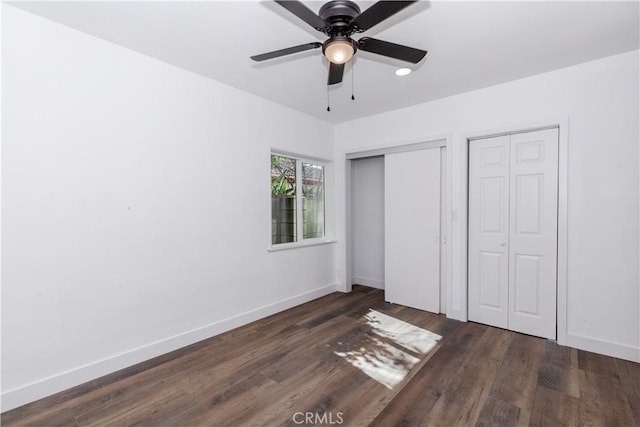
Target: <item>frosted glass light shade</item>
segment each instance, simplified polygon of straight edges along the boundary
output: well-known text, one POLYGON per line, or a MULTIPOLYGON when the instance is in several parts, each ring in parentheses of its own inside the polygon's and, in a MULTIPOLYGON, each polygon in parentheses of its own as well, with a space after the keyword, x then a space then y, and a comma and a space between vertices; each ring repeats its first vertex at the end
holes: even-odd
POLYGON ((335 64, 343 64, 349 61, 352 57, 354 53, 354 49, 352 43, 348 41, 342 40, 337 40, 339 41, 334 41, 327 45, 324 51, 325 55, 329 61, 335 64))

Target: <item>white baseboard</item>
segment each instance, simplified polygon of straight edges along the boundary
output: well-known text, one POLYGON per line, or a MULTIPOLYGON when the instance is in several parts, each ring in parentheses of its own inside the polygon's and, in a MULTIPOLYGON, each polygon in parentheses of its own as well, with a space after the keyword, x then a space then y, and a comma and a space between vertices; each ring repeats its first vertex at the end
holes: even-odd
POLYGON ((336 291, 336 285, 330 285, 271 304, 176 335, 141 346, 119 354, 115 355, 53 375, 25 385, 2 392, 1 397, 2 405, 0 411, 6 411, 78 385, 130 366, 222 333, 257 320, 329 294, 336 291))
POLYGON ((352 280, 352 284, 357 284, 365 286, 380 289, 385 289, 384 282, 379 280, 360 277, 353 277, 352 280))
POLYGON ((627 345, 579 335, 568 333, 567 336, 566 345, 572 347, 583 350, 601 354, 640 363, 640 348, 627 345))

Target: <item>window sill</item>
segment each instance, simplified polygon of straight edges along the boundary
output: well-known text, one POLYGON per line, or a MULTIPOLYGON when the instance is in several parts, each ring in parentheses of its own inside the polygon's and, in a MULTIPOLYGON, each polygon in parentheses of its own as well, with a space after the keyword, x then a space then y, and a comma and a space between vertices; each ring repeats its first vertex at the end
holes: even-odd
POLYGON ((294 249, 315 246, 330 244, 336 243, 336 240, 327 240, 321 239, 319 240, 315 240, 299 242, 288 243, 284 243, 270 246, 267 249, 268 252, 274 252, 292 249, 294 249))

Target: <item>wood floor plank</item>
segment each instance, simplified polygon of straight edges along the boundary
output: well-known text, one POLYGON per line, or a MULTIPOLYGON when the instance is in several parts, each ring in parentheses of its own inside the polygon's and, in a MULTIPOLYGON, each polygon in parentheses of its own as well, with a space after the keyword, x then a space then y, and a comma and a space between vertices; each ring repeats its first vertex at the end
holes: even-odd
POLYGON ((368 426, 370 423, 370 418, 375 414, 379 413, 380 407, 376 399, 383 395, 391 394, 392 391, 386 388, 381 384, 368 379, 366 384, 364 384, 343 398, 337 406, 333 414, 341 413, 341 417, 347 425, 356 427, 363 426, 368 426))
POLYGON ((627 400, 630 408, 635 426, 640 426, 640 364, 618 359, 615 360, 624 396, 627 400))
POLYGON ((54 425, 65 422, 69 418, 69 414, 77 415, 86 411, 97 410, 108 412, 111 405, 119 401, 129 402, 134 401, 147 392, 152 394, 157 388, 157 383, 169 381, 172 375, 181 375, 192 366, 199 365, 208 358, 209 352, 223 351, 224 347, 222 341, 215 338, 193 348, 197 349, 191 352, 182 350, 175 351, 175 358, 167 357, 166 361, 160 364, 150 363, 151 367, 147 369, 141 369, 139 365, 146 365, 147 362, 117 372, 97 381, 105 384, 96 388, 93 381, 71 389, 2 414, 1 420, 3 425, 54 425), (127 369, 131 369, 130 375, 126 374, 127 369), (83 394, 82 390, 86 385, 87 389, 83 394), (135 387, 130 386, 135 383, 135 387))
MULTIPOLYGON (((581 371, 580 386, 581 391, 580 410, 580 424, 584 426, 630 426, 634 425, 633 416, 633 412, 617 375, 613 376, 609 375, 608 361, 600 366, 607 365, 607 369, 586 370, 581 371)), ((603 358, 592 358, 599 360, 599 364, 605 360, 603 358)), ((611 361, 615 367, 615 360, 611 358, 611 361)))
POLYGON ((619 379, 618 374, 618 370, 616 364, 615 359, 607 356, 581 350, 578 350, 578 365, 579 369, 596 374, 617 378, 619 379))
POLYGON ((531 412, 531 417, 529 425, 533 427, 558 426, 576 426, 580 425, 580 399, 559 391, 553 390, 543 386, 537 387, 533 405, 531 412))
POLYGON ((455 425, 474 425, 478 419, 483 406, 489 395, 493 383, 515 333, 485 326, 484 332, 477 344, 465 357, 461 364, 457 373, 458 381, 452 382, 430 412, 428 419, 430 425, 450 426, 455 425))
POLYGON ((640 365, 634 363, 560 346, 549 341, 474 323, 463 323, 438 315, 386 302, 382 291, 356 286, 351 294, 334 293, 184 348, 92 381, 0 415, 3 426, 220 426, 296 426, 293 417, 296 412, 318 414, 320 421, 337 421, 337 414, 348 426, 472 426, 640 426, 640 365), (373 310, 442 336, 426 355, 406 347, 391 335, 379 334, 364 317, 373 310), (362 355, 372 363, 386 362, 385 369, 403 373, 392 386, 364 373, 359 364, 340 356, 349 353, 362 355))
MULTIPOLYGON (((385 387, 376 382, 362 372, 336 358, 335 370, 334 374, 328 377, 302 398, 295 403, 291 409, 290 418, 297 412, 319 414, 332 414, 335 418, 339 412, 344 414, 349 408, 343 403, 355 394, 361 392, 363 388, 377 387, 382 393, 385 387)), ((347 419, 346 422, 351 423, 347 419)))
POLYGON ((312 310, 301 316, 297 319, 296 324, 307 328, 311 328, 323 322, 352 309, 357 308, 365 310, 372 299, 379 299, 374 295, 373 297, 368 293, 359 292, 344 299, 341 304, 324 306, 324 310, 312 310))
POLYGON ((328 358, 335 359, 333 342, 339 334, 348 334, 360 327, 356 322, 343 316, 338 316, 329 323, 324 324, 323 328, 316 328, 313 334, 309 334, 306 340, 299 342, 294 348, 290 348, 282 358, 276 363, 265 365, 261 370, 262 373, 277 382, 282 382, 288 378, 296 375, 309 364, 310 361, 326 360, 328 358))
POLYGON ((281 388, 279 392, 273 396, 274 399, 270 405, 253 414, 255 420, 259 420, 262 425, 270 426, 279 425, 288 425, 292 419, 295 412, 294 406, 301 400, 305 399, 317 389, 322 384, 326 383, 331 376, 338 375, 341 366, 338 361, 336 356, 332 360, 315 362, 298 371, 298 375, 288 377, 280 383, 281 388))
POLYGON ((506 427, 517 426, 519 423, 521 409, 512 404, 490 396, 486 401, 478 418, 475 424, 478 427, 506 427))
POLYGON ((539 386, 545 387, 549 389, 556 390, 568 395, 578 398, 580 397, 580 377, 578 365, 576 359, 577 350, 567 347, 562 347, 551 341, 546 341, 544 355, 540 363, 537 382, 539 386))
POLYGON ((468 351, 476 344, 483 332, 483 327, 473 323, 460 324, 449 336, 444 336, 444 344, 438 350, 413 378, 377 417, 371 424, 375 426, 406 425, 423 425, 427 418, 430 411, 439 399, 452 380, 456 375, 460 362, 468 351))
POLYGON ((520 334, 516 334, 510 345, 493 386, 490 395, 499 401, 507 402, 521 409, 529 410, 533 406, 535 390, 537 386, 538 372, 544 351, 545 340, 520 334))
POLYGON ((253 414, 270 405, 272 399, 279 389, 277 383, 264 377, 264 381, 258 383, 251 387, 244 388, 237 394, 225 397, 220 400, 218 395, 208 399, 206 404, 197 406, 198 411, 191 411, 186 417, 184 413, 179 414, 182 421, 179 425, 198 426, 216 425, 223 426, 231 426, 248 425, 253 418, 253 414))

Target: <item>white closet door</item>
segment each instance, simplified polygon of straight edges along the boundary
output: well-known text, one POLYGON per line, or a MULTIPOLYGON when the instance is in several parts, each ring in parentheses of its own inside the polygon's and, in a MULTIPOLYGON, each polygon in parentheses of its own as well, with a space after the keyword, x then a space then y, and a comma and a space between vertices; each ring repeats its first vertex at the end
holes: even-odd
POLYGON ((510 245, 509 294, 510 303, 509 328, 516 331, 551 339, 556 338, 556 277, 557 259, 558 129, 547 130, 511 135, 510 245))
POLYGON ((437 313, 439 312, 440 235, 440 148, 436 148, 385 155, 385 297, 387 301, 437 313))
POLYGON ((469 247, 468 274, 468 315, 469 320, 508 329, 509 314, 508 297, 509 239, 509 170, 510 152, 509 135, 474 141, 470 143, 469 162, 469 247))
POLYGON ((447 151, 446 147, 441 147, 441 161, 440 165, 441 169, 440 178, 441 176, 440 191, 441 196, 440 199, 440 250, 440 313, 446 314, 447 308, 447 288, 446 284, 447 276, 447 216, 447 180, 446 176, 447 168, 447 151))

